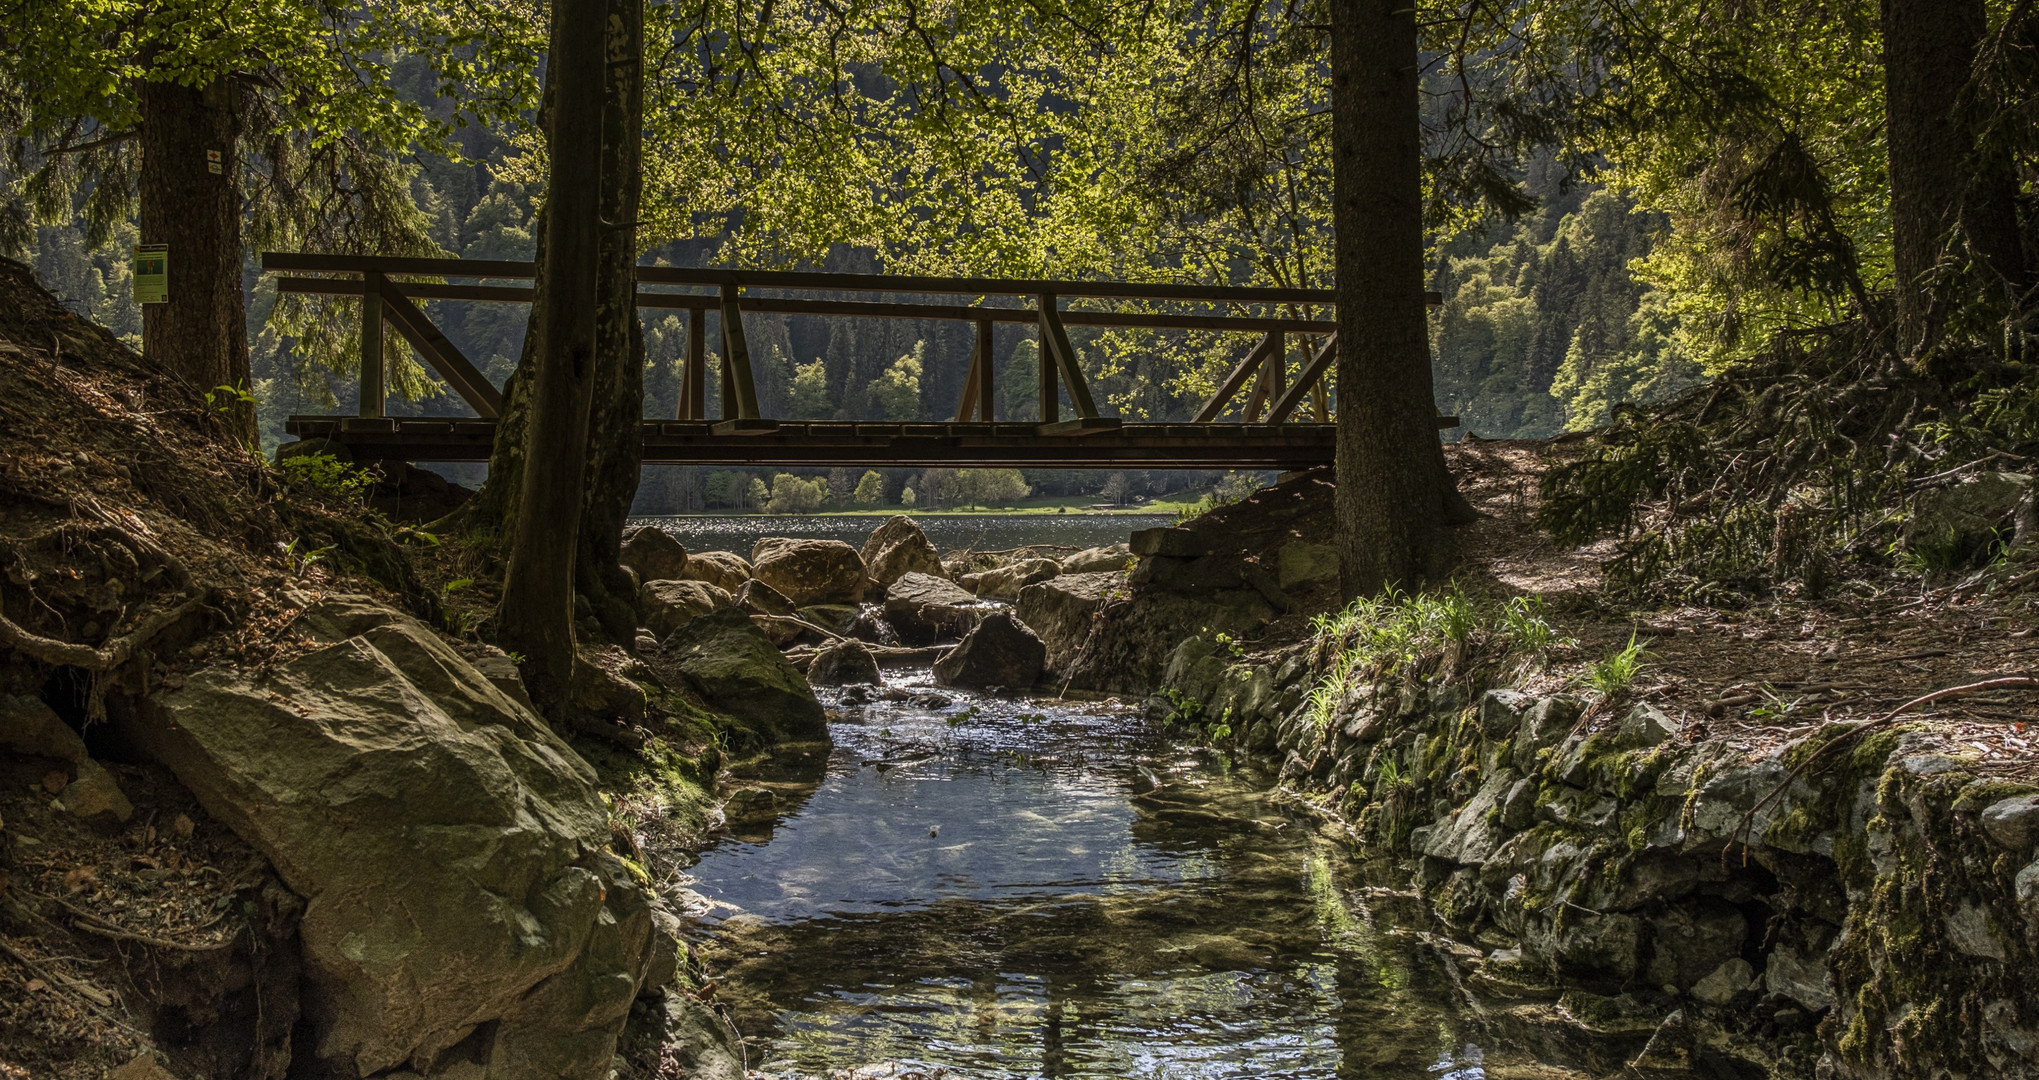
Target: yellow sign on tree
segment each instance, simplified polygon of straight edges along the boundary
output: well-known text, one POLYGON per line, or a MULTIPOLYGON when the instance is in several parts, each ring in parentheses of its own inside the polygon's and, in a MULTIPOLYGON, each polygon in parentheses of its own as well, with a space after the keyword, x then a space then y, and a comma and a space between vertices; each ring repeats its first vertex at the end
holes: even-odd
POLYGON ((168 275, 167 271, 168 245, 153 245, 139 245, 134 248, 134 262, 132 275, 134 298, 137 303, 144 304, 168 302, 168 275))

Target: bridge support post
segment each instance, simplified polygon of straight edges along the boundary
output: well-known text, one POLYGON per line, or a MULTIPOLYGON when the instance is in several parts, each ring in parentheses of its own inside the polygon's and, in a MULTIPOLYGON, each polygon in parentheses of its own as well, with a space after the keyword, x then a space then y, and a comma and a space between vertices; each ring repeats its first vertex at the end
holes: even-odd
POLYGON ((705 333, 706 309, 695 308, 688 311, 688 341, 682 376, 676 420, 706 420, 706 384, 705 333))
POLYGON ((1284 392, 1279 392, 1268 416, 1268 423, 1285 423, 1300 405, 1305 394, 1314 394, 1320 422, 1324 417, 1326 395, 1324 382, 1336 359, 1338 350, 1336 332, 1326 336, 1323 343, 1299 374, 1296 383, 1284 392))
POLYGON ((368 271, 364 276, 364 287, 361 299, 361 322, 359 352, 360 366, 357 415, 364 418, 381 418, 385 417, 386 379, 383 347, 382 274, 368 271))

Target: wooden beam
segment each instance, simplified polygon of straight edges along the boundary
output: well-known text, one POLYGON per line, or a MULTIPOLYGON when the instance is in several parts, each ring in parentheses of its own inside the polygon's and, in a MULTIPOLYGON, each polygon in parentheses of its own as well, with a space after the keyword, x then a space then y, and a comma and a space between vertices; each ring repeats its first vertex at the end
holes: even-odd
MULTIPOLYGON (((1072 297, 1198 301, 1217 303, 1336 303, 1333 289, 1157 283, 889 275, 639 266, 638 281, 646 283, 745 288, 807 289, 828 291, 984 295, 1037 295, 1043 292, 1072 297)), ((368 273, 515 279, 535 278, 534 262, 263 252, 262 265, 264 270, 333 273, 368 273)), ((1442 303, 1442 294, 1426 291, 1425 302, 1432 307, 1442 303)))
POLYGON ((361 299, 361 317, 359 351, 358 416, 366 418, 379 418, 385 416, 386 400, 386 377, 383 344, 383 318, 381 293, 373 289, 364 289, 361 299))
POLYGON ((1095 417, 1099 415, 1067 334, 1053 293, 1042 293, 1039 298, 1040 312, 1040 339, 1044 355, 1052 352, 1056 367, 1067 386, 1071 402, 1080 417, 1095 417))
POLYGON ((1261 412, 1271 395, 1279 395, 1284 388, 1285 380, 1286 338, 1279 332, 1270 333, 1270 348, 1259 369, 1259 375, 1246 409, 1245 420, 1248 424, 1257 422, 1261 412))
MULTIPOLYGON (((741 310, 761 313, 928 320, 979 321, 1019 324, 1038 322, 1038 311, 1032 307, 1003 307, 980 305, 888 303, 742 296, 741 310)), ((1152 329, 1174 329, 1216 332, 1284 331, 1326 334, 1336 328, 1334 321, 1252 316, 1211 316, 1109 312, 1064 311, 1059 314, 1064 324, 1152 329)), ((511 303, 530 303, 534 291, 528 287, 488 286, 405 282, 404 289, 412 298, 511 303)), ((640 309, 703 311, 718 310, 721 301, 716 296, 639 290, 636 303, 640 309)), ((286 277, 277 279, 278 293, 360 296, 364 288, 358 279, 286 277)))
POLYGON ((501 394, 487 379, 404 294, 400 286, 377 274, 372 280, 374 291, 380 297, 384 314, 412 346, 478 415, 486 419, 500 416, 503 402, 501 394))
POLYGON ((1299 374, 1295 384, 1278 396, 1268 416, 1267 422, 1275 424, 1285 423, 1300 404, 1304 396, 1328 374, 1337 356, 1337 339, 1335 333, 1328 336, 1312 358, 1299 374))
POLYGON ((1270 332, 1232 369, 1195 416, 1194 422, 1203 423, 1210 422, 1220 415, 1249 377, 1253 375, 1275 344, 1276 338, 1274 333, 1270 332))
POLYGON ((678 419, 706 420, 706 382, 705 335, 706 311, 696 310, 689 313, 687 350, 683 363, 682 383, 678 419))
POLYGON ((973 348, 972 358, 967 370, 965 382, 960 395, 958 405, 953 418, 955 422, 966 422, 971 420, 977 404, 977 388, 980 376, 975 357, 976 350, 973 348))
POLYGON ((738 286, 731 285, 723 287, 721 299, 722 324, 724 341, 725 392, 734 394, 735 412, 726 398, 723 409, 724 418, 759 419, 760 415, 750 357, 743 328, 738 286))
POLYGON ((983 319, 977 325, 976 349, 973 360, 978 371, 978 420, 989 423, 995 420, 995 375, 994 352, 996 323, 983 319))

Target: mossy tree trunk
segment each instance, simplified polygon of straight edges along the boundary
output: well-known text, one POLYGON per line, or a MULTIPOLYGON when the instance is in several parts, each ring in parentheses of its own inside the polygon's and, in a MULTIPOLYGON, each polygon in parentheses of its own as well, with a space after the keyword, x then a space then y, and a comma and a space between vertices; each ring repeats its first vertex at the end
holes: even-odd
POLYGON ((1340 537, 1341 585, 1346 596, 1370 595, 1390 586, 1412 590, 1448 570, 1450 524, 1472 516, 1446 469, 1437 432, 1425 302, 1417 27, 1414 10, 1405 0, 1334 0, 1330 8, 1336 289, 1338 312, 1336 503, 1340 537))
MULTIPOLYGON (((222 77, 200 88, 162 81, 146 82, 142 89, 141 159, 138 178, 140 243, 168 245, 168 302, 143 306, 144 356, 203 393, 220 386, 252 391, 242 279, 241 197, 239 185, 239 115, 232 78, 222 77)), ((236 400, 224 408, 232 434, 245 441, 255 435, 254 411, 236 400)))
POLYGON ((575 660, 573 616, 574 553, 586 494, 583 461, 595 375, 596 285, 600 252, 601 129, 605 75, 606 0, 555 0, 548 67, 554 94, 548 136, 550 159, 543 261, 549 286, 533 300, 540 346, 524 377, 530 382, 523 429, 525 462, 554 466, 523 468, 497 625, 498 638, 507 649, 523 654, 523 675, 533 697, 547 713, 556 715, 565 702, 575 660))
POLYGON ((1932 350, 1948 314, 1935 274, 1957 242, 1965 245, 1976 266, 2017 301, 2028 286, 2029 274, 2015 211, 2016 179, 2008 163, 1978 157, 1974 127, 1959 105, 1989 20, 1982 0, 1883 0, 1882 9, 1889 188, 1900 353, 1914 359, 1932 350))
MULTIPOLYGON (((622 530, 636 491, 641 459, 643 337, 635 307, 636 223, 641 200, 642 62, 642 0, 612 0, 609 4, 600 146, 600 223, 595 292, 595 348, 587 429, 582 447, 564 461, 581 463, 586 489, 575 550, 574 589, 589 600, 606 633, 627 643, 636 626, 635 598, 618 564, 622 530)), ((533 377, 554 280, 548 255, 551 202, 539 212, 536 294, 519 365, 507 383, 487 480, 478 494, 440 525, 449 532, 495 534, 504 545, 516 530, 528 454, 527 429, 531 421, 533 377)), ((552 115, 554 86, 548 81, 544 113, 552 115)))
POLYGON ((621 536, 641 477, 644 343, 636 306, 637 222, 641 193, 643 0, 608 0, 608 66, 601 138, 602 167, 600 268, 597 287, 596 368, 587 447, 587 492, 577 555, 576 588, 589 602, 607 634, 621 642, 630 643, 637 625, 636 598, 619 563, 621 536))

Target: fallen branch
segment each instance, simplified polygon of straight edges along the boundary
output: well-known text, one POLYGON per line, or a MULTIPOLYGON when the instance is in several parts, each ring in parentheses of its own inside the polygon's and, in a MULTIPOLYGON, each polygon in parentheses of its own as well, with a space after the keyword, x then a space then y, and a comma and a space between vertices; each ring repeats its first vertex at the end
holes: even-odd
POLYGON ((795 616, 787 616, 753 613, 751 619, 777 623, 788 623, 816 633, 832 641, 844 640, 844 635, 827 630, 811 622, 795 616))
POLYGON ((138 933, 56 897, 45 897, 71 913, 73 927, 101 937, 142 944, 161 949, 190 952, 205 952, 224 948, 232 944, 237 935, 229 935, 219 941, 207 944, 192 944, 138 933))

